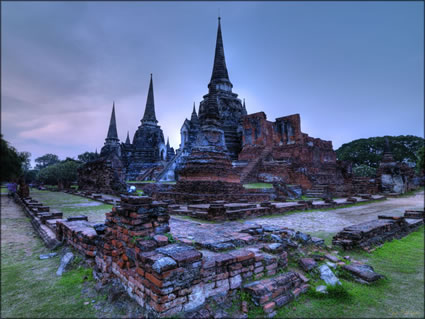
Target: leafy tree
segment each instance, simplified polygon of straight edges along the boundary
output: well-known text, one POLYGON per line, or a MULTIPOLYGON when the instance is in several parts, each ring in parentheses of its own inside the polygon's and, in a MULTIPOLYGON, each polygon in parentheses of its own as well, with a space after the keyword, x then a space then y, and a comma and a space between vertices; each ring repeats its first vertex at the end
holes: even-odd
POLYGON ((98 158, 98 154, 93 152, 84 152, 77 157, 80 162, 86 163, 95 159, 98 158))
POLYGON ((29 152, 19 152, 19 157, 21 158, 22 162, 22 169, 24 173, 30 170, 31 166, 30 160, 31 158, 31 153, 29 152))
POLYGON ((378 168, 380 162, 383 156, 386 142, 384 138, 388 138, 390 148, 395 160, 397 161, 406 163, 411 166, 415 166, 417 159, 416 153, 424 143, 424 138, 409 135, 405 136, 400 136, 373 137, 366 139, 360 139, 344 144, 336 151, 337 157, 340 160, 349 161, 353 163, 353 168, 360 165, 365 165, 374 168, 378 168))
POLYGON ((19 177, 22 173, 23 156, 20 156, 20 153, 12 146, 8 142, 4 140, 2 135, 0 135, 0 150, 1 154, 0 159, 0 178, 1 182, 14 180, 19 177))
POLYGON ((66 188, 68 188, 72 182, 77 181, 77 171, 80 164, 79 162, 71 159, 69 159, 59 163, 48 166, 40 170, 38 175, 38 179, 42 182, 49 185, 60 185, 66 188))
POLYGON ((37 163, 35 168, 40 170, 45 168, 49 166, 60 162, 60 161, 57 155, 49 153, 35 159, 36 164, 37 163))
POLYGON ((425 171, 425 163, 424 159, 425 155, 425 148, 423 145, 419 150, 417 154, 418 159, 416 165, 416 172, 423 175, 425 171))
POLYGON ((54 185, 58 184, 58 172, 57 165, 59 164, 54 164, 43 168, 39 170, 37 178, 41 183, 50 185, 54 185))
POLYGON ((78 173, 77 171, 80 165, 81 164, 76 161, 70 160, 62 162, 61 163, 56 165, 58 165, 58 179, 61 184, 66 188, 70 187, 71 183, 77 180, 78 173))

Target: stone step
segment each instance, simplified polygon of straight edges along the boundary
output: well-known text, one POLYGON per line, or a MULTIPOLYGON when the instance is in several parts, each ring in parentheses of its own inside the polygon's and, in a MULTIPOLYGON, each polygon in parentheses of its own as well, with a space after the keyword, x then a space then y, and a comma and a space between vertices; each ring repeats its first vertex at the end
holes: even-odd
POLYGON ((249 294, 254 305, 261 306, 266 313, 272 313, 275 309, 283 306, 287 304, 303 293, 307 291, 309 287, 298 273, 291 271, 272 277, 248 283, 243 286, 243 291, 249 294))

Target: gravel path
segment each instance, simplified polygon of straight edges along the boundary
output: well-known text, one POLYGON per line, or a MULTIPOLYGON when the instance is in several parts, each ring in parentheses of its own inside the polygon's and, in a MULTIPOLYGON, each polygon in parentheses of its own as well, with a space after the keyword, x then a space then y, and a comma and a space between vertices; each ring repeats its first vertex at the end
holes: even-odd
POLYGON ((413 209, 424 208, 424 191, 412 196, 401 198, 388 198, 387 200, 374 203, 333 210, 323 210, 311 212, 297 213, 290 215, 276 216, 265 218, 256 218, 249 221, 264 225, 283 226, 305 232, 326 232, 335 233, 340 231, 345 227, 356 224, 377 219, 377 215, 402 216, 406 209, 413 209))

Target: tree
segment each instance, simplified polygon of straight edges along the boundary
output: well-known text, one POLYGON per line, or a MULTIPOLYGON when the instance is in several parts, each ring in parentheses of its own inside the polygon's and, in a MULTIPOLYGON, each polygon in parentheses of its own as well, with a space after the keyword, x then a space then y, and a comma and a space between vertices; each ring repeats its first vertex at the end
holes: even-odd
POLYGON ((416 153, 424 143, 424 138, 409 135, 405 136, 400 136, 373 137, 366 139, 361 139, 355 140, 349 143, 343 144, 340 148, 336 150, 337 158, 340 160, 349 161, 353 163, 353 168, 357 166, 364 165, 374 168, 378 168, 380 162, 383 156, 385 148, 385 138, 388 138, 390 148, 395 160, 399 162, 403 162, 413 167, 416 165, 417 159, 416 153))
POLYGON ((78 160, 84 163, 86 163, 95 159, 98 158, 98 154, 93 152, 85 152, 77 156, 78 160))
POLYGON ((35 159, 36 164, 37 163, 35 168, 40 170, 49 166, 60 162, 60 161, 57 155, 49 153, 35 159))
POLYGON ((23 158, 16 149, 3 139, 3 137, 0 133, 0 150, 1 154, 0 159, 0 178, 1 182, 13 180, 17 178, 22 174, 22 170, 23 158))
POLYGON ((423 175, 425 171, 425 159, 424 161, 425 153, 425 147, 423 146, 422 146, 417 153, 418 161, 417 159, 416 168, 416 172, 421 175, 423 175))
POLYGON ((77 181, 77 171, 80 163, 72 159, 68 159, 59 163, 54 164, 46 167, 40 170, 38 175, 38 179, 45 184, 52 185, 60 185, 66 188, 68 188, 72 182, 77 181))
POLYGON ((68 161, 64 161, 59 164, 57 164, 58 166, 58 180, 65 188, 69 188, 72 182, 76 182, 78 174, 78 169, 80 165, 77 161, 69 160, 68 161))
POLYGON ((54 165, 47 166, 39 170, 37 178, 41 183, 51 185, 57 185, 58 183, 58 172, 57 165, 59 164, 52 164, 54 165))
POLYGON ((31 153, 29 152, 19 152, 19 156, 22 161, 22 171, 25 173, 30 170, 31 166, 31 162, 30 161, 31 157, 31 153))

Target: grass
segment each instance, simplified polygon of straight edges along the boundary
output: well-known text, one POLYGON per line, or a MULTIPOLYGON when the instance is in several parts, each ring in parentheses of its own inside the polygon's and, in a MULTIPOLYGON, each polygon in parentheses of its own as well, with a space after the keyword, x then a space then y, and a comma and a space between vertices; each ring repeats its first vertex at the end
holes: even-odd
POLYGON ((418 193, 424 191, 424 187, 423 186, 421 187, 417 188, 419 189, 409 191, 403 194, 398 196, 399 197, 409 197, 418 193))
POLYGON ((8 190, 7 187, 0 187, 0 194, 8 194, 8 190))
POLYGON ((269 188, 273 188, 273 185, 270 183, 249 183, 247 184, 243 184, 244 188, 249 189, 258 189, 269 188))
POLYGON ((67 217, 79 215, 86 215, 90 221, 103 222, 105 219, 105 213, 110 212, 113 206, 108 204, 104 204, 100 202, 74 195, 60 192, 41 191, 36 189, 31 189, 30 196, 49 207, 56 209, 62 212, 64 217, 67 217))
POLYGON ((86 305, 84 303, 90 300, 82 296, 81 291, 84 284, 93 284, 91 270, 80 265, 74 265, 73 269, 64 273, 63 277, 56 277, 56 271, 60 262, 60 255, 46 260, 40 260, 39 255, 51 252, 43 244, 34 231, 28 219, 21 210, 12 211, 4 208, 7 200, 2 195, 2 213, 1 220, 2 224, 1 257, 1 318, 15 318, 19 317, 36 318, 64 318, 68 317, 79 318, 95 317, 95 311, 91 303, 86 305))
POLYGON ((358 260, 365 260, 379 273, 387 277, 369 286, 339 277, 346 291, 346 295, 342 302, 340 292, 324 298, 312 292, 303 295, 296 301, 277 311, 277 318, 314 318, 327 317, 344 318, 375 317, 379 318, 388 317, 396 318, 409 317, 424 317, 424 312, 424 227, 400 240, 395 240, 386 243, 371 254, 360 251, 346 253, 358 260))

